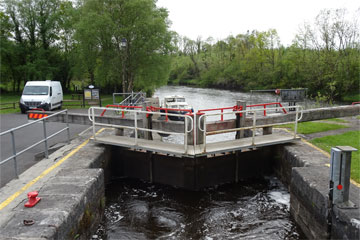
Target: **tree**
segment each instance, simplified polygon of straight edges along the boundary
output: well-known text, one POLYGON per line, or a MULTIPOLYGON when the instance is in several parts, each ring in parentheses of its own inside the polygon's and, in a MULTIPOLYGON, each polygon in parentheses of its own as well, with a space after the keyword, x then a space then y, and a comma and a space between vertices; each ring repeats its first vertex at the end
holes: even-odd
POLYGON ((157 8, 153 0, 127 0, 111 1, 105 0, 97 1, 93 0, 83 1, 81 9, 81 17, 76 26, 76 38, 79 42, 79 47, 82 58, 89 74, 91 81, 99 84, 106 85, 112 84, 115 90, 121 83, 123 92, 133 91, 134 87, 139 88, 147 88, 152 89, 160 84, 165 83, 168 77, 170 67, 169 60, 169 54, 172 50, 171 42, 172 40, 172 35, 168 28, 167 11, 161 8, 157 8), (122 45, 126 40, 126 46, 122 47, 122 45))

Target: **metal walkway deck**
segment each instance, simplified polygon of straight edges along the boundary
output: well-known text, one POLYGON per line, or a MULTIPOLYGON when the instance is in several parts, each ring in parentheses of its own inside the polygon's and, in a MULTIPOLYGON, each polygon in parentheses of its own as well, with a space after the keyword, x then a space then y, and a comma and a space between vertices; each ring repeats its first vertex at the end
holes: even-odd
POLYGON ((122 136, 108 136, 96 137, 95 142, 105 144, 131 148, 139 150, 144 150, 159 153, 169 154, 179 156, 193 157, 197 156, 242 150, 287 143, 295 141, 301 138, 294 138, 294 135, 286 132, 267 135, 255 136, 255 145, 252 145, 252 138, 245 138, 234 140, 223 141, 221 142, 207 143, 206 148, 206 153, 204 153, 204 145, 192 146, 188 146, 187 152, 185 152, 184 146, 179 144, 175 144, 163 142, 157 140, 153 140, 137 139, 137 143, 135 145, 135 140, 136 139, 122 136))

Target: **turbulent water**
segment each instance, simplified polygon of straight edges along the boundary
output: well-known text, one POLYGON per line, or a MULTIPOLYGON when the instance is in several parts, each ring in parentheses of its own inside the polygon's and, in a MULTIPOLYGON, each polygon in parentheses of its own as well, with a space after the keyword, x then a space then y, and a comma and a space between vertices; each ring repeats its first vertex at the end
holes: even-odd
MULTIPOLYGON (((235 184, 227 184, 198 191, 188 191, 168 186, 143 182, 139 180, 123 179, 116 179, 106 186, 106 200, 105 219, 92 239, 203 239, 207 240, 214 239, 300 239, 304 238, 292 219, 289 212, 289 194, 286 189, 277 178, 270 176, 265 176, 261 179, 255 179, 235 184)), ((157 90, 155 94, 162 100, 164 96, 173 94, 184 95, 189 103, 196 110, 207 108, 225 107, 234 106, 236 101, 241 99, 250 102, 250 94, 239 93, 221 90, 180 87, 171 87, 167 86, 157 90)), ((251 96, 252 102, 269 102, 277 100, 271 94, 260 96, 251 96)))

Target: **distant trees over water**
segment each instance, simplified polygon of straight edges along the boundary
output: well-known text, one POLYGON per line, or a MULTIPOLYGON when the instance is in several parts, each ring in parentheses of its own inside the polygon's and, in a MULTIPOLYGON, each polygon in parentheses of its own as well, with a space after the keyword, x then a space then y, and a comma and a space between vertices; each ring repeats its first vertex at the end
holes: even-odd
POLYGON ((1 90, 19 92, 26 81, 51 79, 61 81, 64 89, 72 89, 76 86, 84 87, 91 83, 109 92, 139 90, 153 91, 156 87, 170 83, 243 90, 273 88, 291 88, 306 87, 312 95, 329 101, 340 98, 346 94, 359 92, 360 64, 360 40, 358 19, 351 19, 345 10, 324 10, 318 15, 313 24, 306 24, 300 29, 291 46, 283 47, 275 29, 261 32, 255 30, 216 41, 212 38, 192 40, 170 31, 168 13, 166 9, 156 7, 156 0, 7 0, 0 2, 0 16, 1 90))
POLYGON ((282 46, 278 34, 274 28, 264 32, 254 31, 229 37, 223 40, 215 41, 211 38, 204 40, 200 38, 194 40, 178 36, 175 42, 178 52, 173 57, 173 62, 170 77, 170 82, 176 84, 185 84, 210 87, 217 87, 240 90, 286 88, 308 88, 310 94, 323 100, 331 101, 335 99, 339 99, 346 94, 359 92, 360 76, 360 40, 358 19, 350 19, 345 10, 322 10, 312 25, 306 24, 300 29, 291 46, 287 47, 282 46))

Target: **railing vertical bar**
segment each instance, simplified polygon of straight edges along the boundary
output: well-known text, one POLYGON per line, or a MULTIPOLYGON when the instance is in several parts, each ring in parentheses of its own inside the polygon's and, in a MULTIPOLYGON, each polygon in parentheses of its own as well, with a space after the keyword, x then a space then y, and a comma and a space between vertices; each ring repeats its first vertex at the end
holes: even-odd
POLYGON ((252 112, 254 113, 253 118, 253 128, 252 132, 253 130, 252 135, 252 145, 255 145, 255 138, 256 124, 256 111, 252 112))
POLYGON ((95 123, 95 118, 94 109, 92 106, 91 110, 92 114, 92 118, 93 132, 93 138, 96 139, 95 123))
POLYGON ((44 137, 45 153, 45 157, 48 158, 48 144, 47 140, 46 127, 46 120, 43 120, 43 125, 44 137))
POLYGON ((193 128, 194 144, 194 151, 195 153, 197 142, 197 131, 198 133, 197 128, 198 128, 196 119, 197 117, 196 113, 194 113, 193 116, 193 128))
POLYGON ((203 135, 204 147, 204 151, 202 152, 206 153, 206 130, 207 132, 206 125, 206 115, 202 116, 204 117, 204 130, 203 135))
POLYGON ((69 121, 68 110, 66 110, 66 119, 67 133, 67 143, 70 144, 70 132, 69 121))
POLYGON ((137 145, 138 134, 137 123, 137 112, 134 112, 134 121, 135 135, 135 145, 137 145))
POLYGON ((184 151, 185 155, 187 153, 188 143, 187 145, 188 138, 187 134, 188 135, 187 129, 188 121, 188 119, 186 115, 184 118, 185 122, 184 120, 184 149, 185 153, 184 151))
POLYGON ((13 152, 14 165, 15 175, 17 179, 18 177, 17 162, 16 156, 16 152, 15 139, 14 133, 13 131, 9 132, 11 133, 12 140, 13 152))
POLYGON ((294 130, 294 138, 296 138, 298 125, 298 108, 296 108, 295 121, 294 125, 295 123, 294 130))

